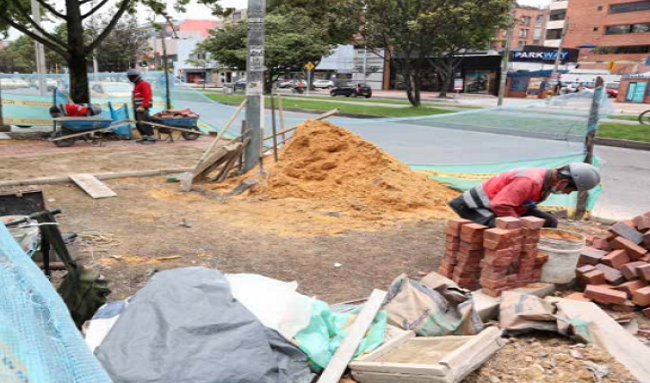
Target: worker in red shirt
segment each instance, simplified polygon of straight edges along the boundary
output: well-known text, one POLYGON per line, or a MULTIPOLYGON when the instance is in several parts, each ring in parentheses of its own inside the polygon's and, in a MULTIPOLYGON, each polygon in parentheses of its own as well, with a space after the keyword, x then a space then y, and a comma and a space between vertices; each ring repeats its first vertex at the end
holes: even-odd
POLYGON ((63 104, 56 105, 50 108, 50 114, 53 118, 64 117, 80 117, 95 116, 101 114, 102 109, 99 106, 91 104, 80 104, 69 103, 63 104))
POLYGON ((133 104, 133 108, 135 112, 136 127, 142 138, 135 142, 142 144, 154 144, 156 141, 152 126, 140 123, 149 119, 149 111, 152 105, 152 92, 150 84, 147 81, 143 80, 139 71, 135 69, 129 69, 127 72, 127 76, 130 82, 135 84, 132 95, 133 104))
POLYGON ((545 227, 556 228, 559 221, 553 216, 538 209, 536 205, 547 199, 550 194, 568 194, 575 191, 587 191, 597 186, 600 182, 600 174, 596 168, 586 163, 572 163, 565 166, 554 169, 541 168, 517 169, 504 172, 465 192, 450 202, 449 206, 461 217, 490 227, 494 227, 496 217, 509 217, 534 216, 545 220, 545 227))

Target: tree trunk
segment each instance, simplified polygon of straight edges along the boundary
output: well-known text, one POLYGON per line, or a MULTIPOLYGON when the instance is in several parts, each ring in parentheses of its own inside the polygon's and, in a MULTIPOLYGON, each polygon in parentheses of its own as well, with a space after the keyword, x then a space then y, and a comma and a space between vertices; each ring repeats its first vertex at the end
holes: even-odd
POLYGON ((411 73, 405 74, 407 95, 408 99, 412 106, 417 107, 421 106, 420 93, 420 86, 419 79, 411 73))
POLYGON ((67 21, 68 33, 67 39, 70 56, 68 60, 68 65, 70 73, 70 96, 75 103, 90 103, 90 97, 88 79, 88 69, 86 59, 86 49, 84 39, 84 30, 80 7, 79 0, 66 0, 67 21))
POLYGON ((442 80, 442 85, 441 90, 438 97, 441 98, 446 98, 450 86, 451 80, 453 73, 449 73, 446 68, 445 71, 448 72, 441 76, 443 81, 442 80))

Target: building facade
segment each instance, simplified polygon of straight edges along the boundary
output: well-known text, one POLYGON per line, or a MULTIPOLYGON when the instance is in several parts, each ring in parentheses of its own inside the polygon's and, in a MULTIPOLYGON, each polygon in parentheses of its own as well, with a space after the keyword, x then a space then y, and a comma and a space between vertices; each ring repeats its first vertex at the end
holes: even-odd
POLYGON ((566 26, 567 12, 569 5, 569 0, 554 0, 549 4, 548 16, 544 38, 543 45, 547 47, 551 47, 556 48, 560 46, 563 32, 566 26))
MULTIPOLYGON (((510 46, 510 49, 520 49, 527 45, 540 45, 544 42, 546 26, 549 10, 544 8, 517 5, 514 11, 514 21, 513 34, 510 46)), ((492 49, 500 50, 504 48, 507 38, 507 30, 498 30, 495 38, 495 42, 491 45, 492 49)))
POLYGON ((580 48, 579 60, 581 68, 598 69, 607 69, 614 73, 641 73, 650 71, 650 66, 646 65, 650 52, 650 1, 616 0, 570 0, 567 15, 570 21, 565 40, 565 47, 571 47, 580 48))

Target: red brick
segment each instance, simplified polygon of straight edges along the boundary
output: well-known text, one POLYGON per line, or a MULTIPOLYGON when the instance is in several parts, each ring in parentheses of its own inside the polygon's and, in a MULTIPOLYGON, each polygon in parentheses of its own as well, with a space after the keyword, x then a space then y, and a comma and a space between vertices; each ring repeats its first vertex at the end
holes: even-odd
POLYGON ((633 294, 633 302, 638 305, 644 307, 650 306, 650 286, 646 286, 646 287, 636 290, 633 294))
POLYGON ((650 317, 650 307, 648 308, 646 308, 642 310, 643 314, 647 317, 650 317))
POLYGON ((626 300, 626 294, 623 292, 614 290, 599 286, 593 285, 587 285, 584 292, 584 296, 595 301, 599 303, 606 304, 624 304, 626 300))
POLYGON ((609 241, 605 238, 599 237, 595 237, 592 243, 592 247, 601 250, 609 250, 610 246, 609 241))
POLYGON ((460 237, 459 235, 457 236, 446 235, 446 243, 460 243, 460 237))
POLYGON ((480 260, 484 255, 484 250, 471 250, 463 249, 462 246, 458 252, 458 257, 460 258, 464 257, 465 258, 476 259, 480 260))
POLYGON ((632 301, 628 300, 627 300, 622 304, 615 304, 610 306, 611 310, 619 312, 633 313, 632 312, 636 311, 636 306, 632 301))
POLYGON ((580 282, 585 285, 601 285, 606 283, 605 273, 599 270, 593 270, 583 274, 580 278, 580 282))
POLYGON ((644 231, 650 229, 650 215, 644 215, 641 215, 634 218, 634 223, 636 228, 640 231, 644 231))
POLYGON ((595 268, 605 273, 605 278, 607 282, 613 285, 618 285, 626 281, 625 277, 623 276, 621 272, 615 269, 603 264, 596 264, 595 268))
POLYGON ((518 255, 518 254, 519 253, 512 249, 508 248, 506 249, 494 250, 490 250, 488 249, 484 250, 485 254, 485 257, 514 257, 518 255))
POLYGON ((460 230, 461 227, 466 224, 470 224, 473 222, 469 220, 461 218, 457 218, 457 219, 448 220, 447 227, 448 228, 455 230, 460 230))
POLYGON ((577 268, 576 269, 576 276, 579 277, 585 273, 594 270, 596 270, 594 266, 592 265, 585 265, 577 268))
POLYGON ((460 243, 456 243, 450 242, 452 243, 447 243, 445 244, 445 248, 446 250, 455 251, 459 250, 460 246, 460 243))
POLYGON ((650 282, 650 264, 643 264, 645 265, 640 265, 636 267, 636 272, 638 277, 644 281, 649 282, 650 282))
POLYGON ((460 230, 461 230, 461 234, 464 233, 471 235, 478 233, 482 234, 484 231, 488 229, 488 227, 480 224, 472 223, 471 224, 467 224, 462 226, 460 230))
POLYGON ((487 288, 485 288, 485 287, 481 289, 484 294, 493 297, 497 297, 501 296, 502 292, 501 290, 495 290, 487 288))
POLYGON ((441 265, 438 270, 438 273, 448 278, 452 275, 453 271, 453 266, 449 265, 441 265))
POLYGON ((644 262, 638 261, 634 261, 636 262, 631 262, 623 266, 620 270, 624 277, 628 280, 630 280, 638 278, 637 267, 643 266, 647 264, 644 262))
POLYGON ((615 287, 616 290, 622 291, 626 293, 628 297, 628 299, 631 299, 633 295, 633 292, 637 290, 646 286, 648 285, 643 281, 637 280, 632 280, 634 281, 629 281, 615 287))
POLYGON ((576 292, 564 297, 566 299, 582 301, 591 302, 592 300, 588 298, 585 297, 583 293, 577 292, 576 292))
POLYGON ((521 218, 521 222, 523 227, 527 229, 530 229, 537 230, 542 228, 545 222, 545 220, 540 218, 529 216, 521 218))
POLYGON ((650 249, 650 229, 649 229, 644 232, 644 236, 643 247, 647 248, 645 249, 650 249))
POLYGON ((634 243, 626 239, 621 237, 616 237, 611 243, 612 248, 618 250, 625 250, 630 258, 633 260, 637 260, 647 253, 647 250, 646 250, 634 243))
POLYGON ((514 236, 514 232, 510 230, 503 229, 497 228, 493 228, 484 231, 483 235, 485 240, 497 242, 503 242, 509 240, 514 236))
POLYGON ((639 259, 638 261, 649 263, 650 263, 650 253, 647 254, 640 258, 639 259))
POLYGON ((483 244, 482 242, 478 243, 472 243, 462 242, 461 241, 459 250, 465 252, 477 250, 483 250, 483 244))
POLYGON ((602 263, 619 270, 621 269, 621 267, 630 262, 630 258, 624 250, 615 250, 604 256, 601 260, 602 263))
POLYGON ((479 281, 482 287, 487 287, 487 288, 495 290, 501 288, 499 287, 504 287, 508 284, 508 280, 505 278, 487 278, 482 276, 479 281))
POLYGON ((460 229, 448 228, 445 229, 445 234, 448 236, 456 237, 460 237, 460 229))
POLYGON ((591 246, 593 243, 595 237, 592 235, 588 234, 584 234, 586 240, 586 244, 587 246, 591 246))
POLYGON ((598 264, 603 257, 608 253, 602 250, 596 249, 592 247, 585 247, 582 251, 578 263, 580 265, 594 265, 598 264))
POLYGON ((486 257, 482 260, 487 266, 496 267, 505 267, 511 264, 512 262, 512 258, 510 257, 486 257))
POLYGON ((498 217, 495 221, 495 227, 499 229, 503 229, 508 230, 521 228, 522 224, 519 218, 513 217, 498 217))
POLYGON ((514 245, 510 242, 510 240, 499 242, 492 241, 484 239, 483 244, 485 249, 494 250, 498 250, 510 248, 514 245))
POLYGON ((637 245, 643 242, 643 234, 634 228, 634 223, 629 224, 622 222, 618 222, 609 229, 609 231, 618 235, 632 242, 637 245))

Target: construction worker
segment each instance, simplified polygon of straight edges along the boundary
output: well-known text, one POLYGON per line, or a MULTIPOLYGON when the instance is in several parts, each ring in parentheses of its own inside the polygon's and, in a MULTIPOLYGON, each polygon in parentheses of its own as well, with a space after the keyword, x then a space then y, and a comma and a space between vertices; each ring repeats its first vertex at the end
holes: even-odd
POLYGON ((136 127, 142 138, 135 142, 142 144, 154 144, 156 141, 152 126, 140 123, 149 119, 149 111, 152 105, 152 92, 150 84, 147 81, 143 80, 139 71, 135 69, 129 69, 127 72, 127 76, 130 82, 135 84, 132 95, 133 104, 134 112, 135 110, 136 127))
POLYGON ((461 217, 494 228, 496 217, 509 217, 534 216, 545 220, 545 227, 557 228, 558 221, 554 216, 538 209, 536 205, 547 199, 550 194, 568 194, 575 191, 587 191, 597 186, 600 182, 600 174, 596 168, 586 163, 573 163, 556 169, 538 168, 518 169, 507 171, 489 179, 481 184, 465 192, 450 202, 449 206, 461 217))
POLYGON ((65 104, 61 104, 51 107, 49 111, 51 116, 54 118, 63 117, 80 117, 95 116, 101 114, 102 110, 99 106, 91 104, 80 104, 69 103, 65 104))

